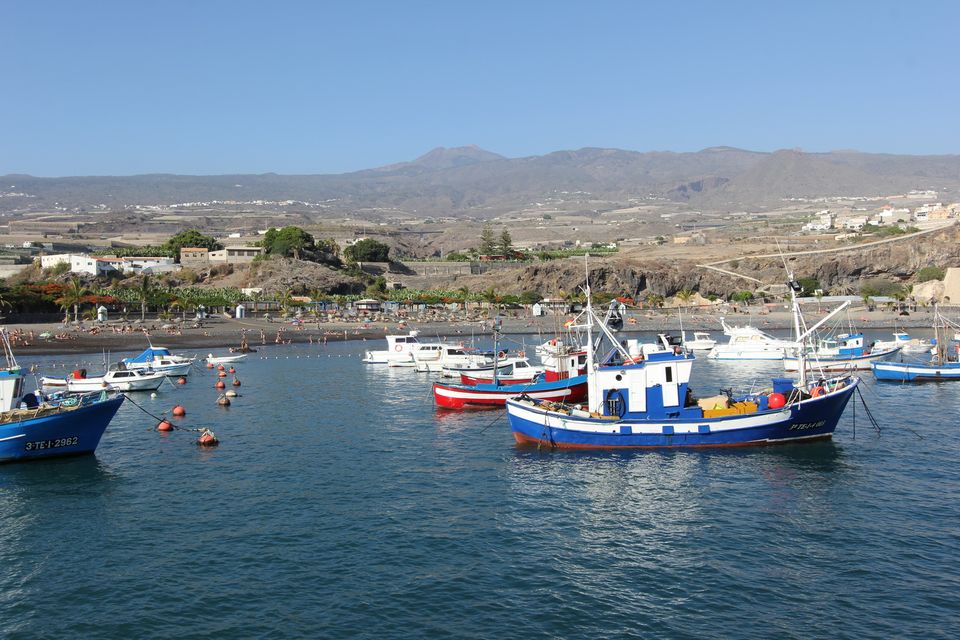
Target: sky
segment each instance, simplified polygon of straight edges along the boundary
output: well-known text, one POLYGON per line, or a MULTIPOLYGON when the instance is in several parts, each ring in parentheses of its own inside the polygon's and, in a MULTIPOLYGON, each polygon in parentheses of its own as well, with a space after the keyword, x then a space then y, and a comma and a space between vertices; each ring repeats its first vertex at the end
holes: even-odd
POLYGON ((23 173, 39 176, 83 175, 276 173, 287 174, 341 173, 410 160, 434 148, 474 144, 512 158, 586 147, 687 152, 722 145, 761 151, 789 148, 920 154, 960 154, 960 48, 957 44, 960 2, 883 0, 831 2, 652 1, 415 0, 326 2, 207 0, 151 2, 0 0, 0 174, 23 173))

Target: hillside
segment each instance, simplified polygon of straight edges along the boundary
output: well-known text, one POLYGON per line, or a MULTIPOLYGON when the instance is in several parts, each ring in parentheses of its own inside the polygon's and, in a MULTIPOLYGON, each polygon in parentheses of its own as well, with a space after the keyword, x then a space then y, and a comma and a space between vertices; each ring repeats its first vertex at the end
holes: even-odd
POLYGON ((101 204, 113 209, 132 204, 159 205, 187 202, 293 200, 314 203, 320 212, 351 214, 360 210, 401 210, 425 215, 486 216, 525 209, 537 202, 551 202, 567 209, 596 209, 604 204, 648 198, 676 200, 700 207, 722 209, 765 206, 785 198, 903 193, 912 189, 935 189, 951 193, 960 192, 960 156, 905 156, 843 152, 815 154, 793 151, 763 153, 718 146, 689 154, 659 151, 641 153, 616 149, 586 148, 521 158, 509 158, 475 147, 437 148, 415 160, 352 173, 333 175, 279 175, 275 174, 198 176, 162 174, 133 176, 41 178, 12 174, 0 178, 0 210, 90 207, 101 204))

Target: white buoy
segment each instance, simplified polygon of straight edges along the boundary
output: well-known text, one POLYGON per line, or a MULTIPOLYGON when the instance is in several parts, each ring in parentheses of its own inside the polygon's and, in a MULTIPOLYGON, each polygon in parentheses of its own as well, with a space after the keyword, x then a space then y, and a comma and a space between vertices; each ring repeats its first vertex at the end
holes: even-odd
POLYGON ((159 397, 158 396, 158 394, 156 392, 152 392, 150 397, 153 398, 159 397))

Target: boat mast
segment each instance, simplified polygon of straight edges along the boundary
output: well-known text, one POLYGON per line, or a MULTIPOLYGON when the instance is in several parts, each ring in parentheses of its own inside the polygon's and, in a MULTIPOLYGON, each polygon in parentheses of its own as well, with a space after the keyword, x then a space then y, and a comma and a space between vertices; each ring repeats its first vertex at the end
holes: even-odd
POLYGON ((799 378, 798 382, 801 387, 805 387, 807 383, 806 368, 805 337, 807 335, 801 332, 801 321, 799 305, 797 298, 797 293, 800 288, 799 284, 794 278, 792 273, 789 273, 789 286, 790 288, 795 334, 799 374, 799 378))
POLYGON ((586 282, 585 288, 586 300, 586 329, 587 361, 586 361, 588 381, 588 408, 594 411, 593 402, 594 398, 598 398, 597 391, 597 379, 594 368, 594 353, 595 347, 592 334, 593 318, 591 289, 589 279, 588 254, 584 254, 584 259, 586 282))
POLYGON ((499 335, 501 323, 501 319, 498 313, 494 320, 493 333, 494 331, 494 361, 493 384, 496 385, 499 383, 498 377, 499 363, 498 352, 499 354, 499 335))

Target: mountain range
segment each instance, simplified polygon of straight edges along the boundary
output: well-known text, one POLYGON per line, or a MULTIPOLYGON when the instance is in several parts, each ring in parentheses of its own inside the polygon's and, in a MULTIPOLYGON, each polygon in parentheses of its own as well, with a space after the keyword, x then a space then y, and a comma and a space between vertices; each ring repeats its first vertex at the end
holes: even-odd
POLYGON ((53 207, 88 207, 99 203, 115 208, 133 204, 148 205, 211 201, 296 200, 323 204, 335 213, 375 209, 400 210, 424 215, 489 216, 530 207, 531 203, 577 195, 581 201, 619 203, 650 197, 688 203, 699 208, 721 210, 773 206, 787 198, 890 195, 915 190, 939 190, 945 200, 956 200, 960 185, 960 155, 918 156, 850 152, 808 153, 796 150, 757 152, 728 147, 714 147, 695 152, 640 152, 602 148, 586 148, 512 159, 473 146, 435 149, 414 160, 351 173, 327 175, 246 174, 205 176, 162 174, 116 176, 41 178, 24 175, 0 176, 0 209, 53 207), (30 194, 32 198, 13 196, 13 192, 30 194))

